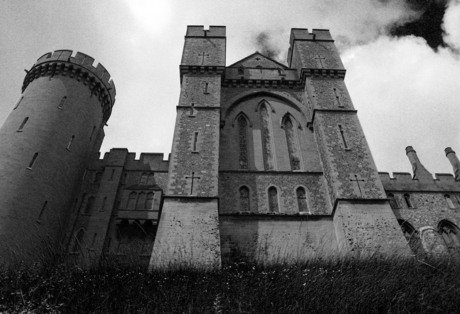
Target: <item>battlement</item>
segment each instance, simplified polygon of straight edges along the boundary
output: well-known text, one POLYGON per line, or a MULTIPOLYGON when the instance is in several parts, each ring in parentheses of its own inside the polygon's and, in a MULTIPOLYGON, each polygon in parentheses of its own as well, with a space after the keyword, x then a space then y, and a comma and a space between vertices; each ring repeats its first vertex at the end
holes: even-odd
POLYGON ((126 170, 164 171, 164 172, 168 171, 169 165, 169 159, 164 161, 165 155, 162 153, 141 153, 139 159, 136 159, 136 153, 131 153, 125 148, 112 148, 110 152, 106 152, 102 158, 99 157, 93 161, 90 167, 91 169, 95 169, 104 167, 108 166, 125 167, 126 170))
POLYGON ((434 178, 425 178, 421 179, 413 178, 412 174, 405 172, 394 172, 391 178, 389 172, 379 172, 379 175, 385 190, 389 191, 412 192, 460 192, 460 181, 456 181, 452 174, 440 173, 436 173, 434 178))
POLYGON ((291 30, 290 41, 289 40, 291 48, 292 47, 294 43, 294 41, 298 40, 303 41, 334 41, 331 35, 329 30, 325 29, 312 29, 312 30, 311 34, 308 30, 309 29, 296 28, 292 28, 291 30))
POLYGON ((48 76, 52 77, 56 75, 67 76, 76 79, 89 87, 91 91, 91 95, 97 96, 102 106, 104 123, 110 116, 115 100, 116 90, 114 82, 110 79, 110 75, 103 65, 99 63, 94 67, 94 59, 86 54, 79 52, 72 56, 73 50, 55 50, 57 51, 47 53, 40 57, 27 74, 23 83, 22 90, 23 92, 32 81, 42 76, 48 76))
POLYGON ((226 37, 226 27, 224 26, 211 26, 210 25, 209 30, 205 30, 203 25, 188 25, 187 28, 186 36, 184 37, 226 37))
POLYGON ((115 99, 116 89, 113 80, 110 79, 110 74, 102 64, 98 62, 97 66, 94 66, 95 59, 90 56, 85 54, 81 52, 75 52, 77 53, 72 57, 73 51, 71 50, 55 50, 57 51, 47 53, 40 57, 34 65, 34 67, 38 65, 43 63, 55 61, 68 62, 78 65, 86 69, 98 77, 100 81, 110 89, 109 93, 110 93, 113 99, 115 99))

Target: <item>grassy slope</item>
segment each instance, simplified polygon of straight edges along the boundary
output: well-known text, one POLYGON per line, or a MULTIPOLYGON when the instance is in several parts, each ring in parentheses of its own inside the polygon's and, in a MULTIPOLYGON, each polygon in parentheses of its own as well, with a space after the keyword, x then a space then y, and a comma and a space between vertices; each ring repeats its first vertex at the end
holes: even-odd
POLYGON ((5 272, 0 275, 0 311, 17 312, 27 310, 37 313, 63 312, 96 313, 114 312, 137 313, 166 312, 220 313, 277 312, 293 313, 310 311, 321 312, 426 312, 460 312, 460 266, 459 262, 437 261, 383 261, 379 260, 349 261, 325 262, 316 261, 301 265, 264 267, 244 264, 228 266, 220 272, 207 272, 187 270, 148 273, 142 270, 130 269, 103 268, 86 271, 73 267, 63 266, 42 268, 36 267, 5 272))

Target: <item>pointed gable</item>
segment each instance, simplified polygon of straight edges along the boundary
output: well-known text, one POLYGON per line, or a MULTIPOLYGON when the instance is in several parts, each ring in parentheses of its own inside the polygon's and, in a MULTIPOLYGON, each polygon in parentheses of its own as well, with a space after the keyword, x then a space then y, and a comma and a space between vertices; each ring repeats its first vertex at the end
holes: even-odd
POLYGON ((271 68, 271 69, 275 68, 288 69, 286 66, 270 58, 265 56, 258 52, 256 52, 247 57, 229 66, 230 67, 259 68, 257 67, 265 68, 271 68))

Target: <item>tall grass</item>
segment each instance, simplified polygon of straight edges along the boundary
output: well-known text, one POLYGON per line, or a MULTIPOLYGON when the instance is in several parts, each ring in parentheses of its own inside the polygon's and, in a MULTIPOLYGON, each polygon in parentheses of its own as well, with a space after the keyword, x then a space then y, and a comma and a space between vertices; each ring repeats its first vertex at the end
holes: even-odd
POLYGON ((452 261, 383 260, 369 259, 367 260, 317 261, 294 265, 261 266, 244 263, 228 265, 219 271, 198 271, 187 269, 147 273, 144 269, 134 268, 100 267, 86 271, 74 266, 61 265, 50 267, 36 265, 2 272, 0 276, 0 312, 17 313, 160 313, 164 312, 187 313, 259 313, 353 312, 380 313, 420 312, 425 313, 460 312, 460 263, 452 261))

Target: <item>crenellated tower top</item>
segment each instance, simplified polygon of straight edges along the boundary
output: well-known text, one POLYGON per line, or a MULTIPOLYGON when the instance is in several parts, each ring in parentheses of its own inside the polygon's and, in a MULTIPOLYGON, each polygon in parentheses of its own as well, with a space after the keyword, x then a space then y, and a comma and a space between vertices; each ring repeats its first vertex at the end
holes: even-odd
POLYGON ((30 70, 28 71, 23 83, 22 90, 23 92, 32 81, 42 76, 48 76, 52 77, 56 75, 66 76, 76 79, 89 87, 91 94, 97 97, 101 103, 103 111, 103 118, 105 123, 109 119, 115 100, 116 90, 115 85, 108 72, 103 65, 99 63, 95 67, 94 64, 95 59, 83 53, 79 52, 72 56, 73 50, 55 50, 57 51, 47 53, 40 57, 30 70))

